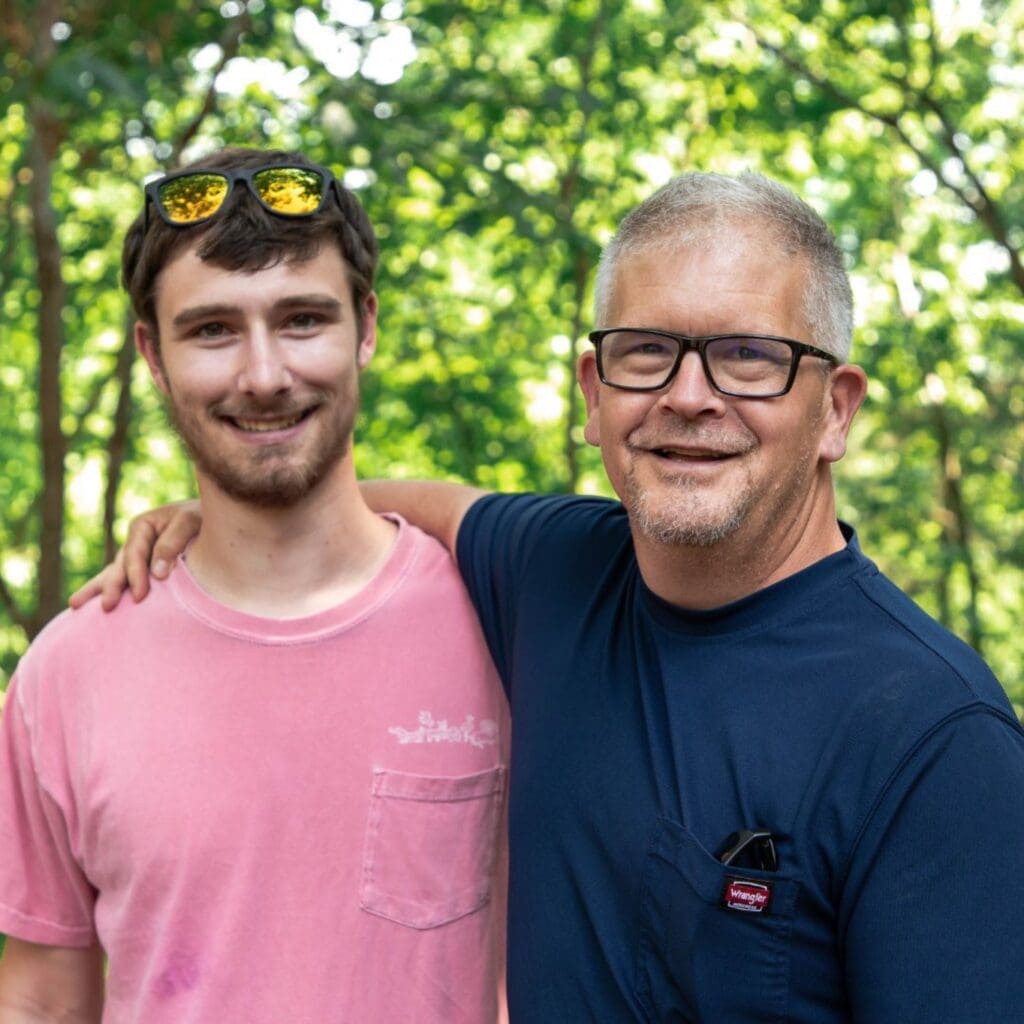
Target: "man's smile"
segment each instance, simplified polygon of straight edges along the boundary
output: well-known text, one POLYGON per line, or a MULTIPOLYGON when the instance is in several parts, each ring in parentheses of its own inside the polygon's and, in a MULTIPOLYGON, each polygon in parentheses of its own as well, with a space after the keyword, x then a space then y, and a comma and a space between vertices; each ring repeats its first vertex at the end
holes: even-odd
POLYGON ((309 415, 312 410, 307 411, 285 417, 256 419, 235 417, 224 417, 232 424, 245 432, 260 433, 276 431, 286 429, 298 423, 309 415))
POLYGON ((310 418, 319 408, 321 403, 314 402, 304 408, 269 411, 260 413, 249 410, 232 411, 228 410, 213 410, 213 417, 242 433, 253 435, 268 435, 290 430, 310 418))
POLYGON ((658 457, 675 461, 719 461, 734 457, 737 452, 715 451, 704 449, 693 449, 673 447, 656 447, 647 450, 658 457))

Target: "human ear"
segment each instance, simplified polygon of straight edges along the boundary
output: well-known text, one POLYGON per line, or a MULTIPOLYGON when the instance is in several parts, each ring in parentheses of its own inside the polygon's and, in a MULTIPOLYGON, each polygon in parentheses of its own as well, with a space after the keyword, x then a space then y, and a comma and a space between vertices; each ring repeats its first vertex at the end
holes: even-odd
POLYGON ((592 350, 587 350, 580 355, 577 364, 577 380, 584 396, 587 412, 587 418, 584 430, 584 438, 590 445, 600 447, 600 433, 598 409, 601 386, 596 364, 596 353, 592 350))
POLYGON ((865 399, 867 388, 866 374, 860 367, 850 364, 841 364, 831 371, 824 395, 825 409, 825 421, 819 448, 819 456, 824 462, 833 463, 839 461, 846 453, 847 437, 855 415, 865 399))
POLYGON ((377 341, 377 327, 378 301, 375 293, 371 292, 366 297, 363 303, 361 323, 361 335, 358 342, 356 356, 358 369, 362 370, 369 364, 376 349, 377 341))
POLYGON ((136 349, 145 360, 156 385, 161 392, 167 395, 170 390, 166 379, 162 362, 159 353, 159 344, 155 326, 151 326, 142 321, 137 321, 134 326, 134 340, 136 349))

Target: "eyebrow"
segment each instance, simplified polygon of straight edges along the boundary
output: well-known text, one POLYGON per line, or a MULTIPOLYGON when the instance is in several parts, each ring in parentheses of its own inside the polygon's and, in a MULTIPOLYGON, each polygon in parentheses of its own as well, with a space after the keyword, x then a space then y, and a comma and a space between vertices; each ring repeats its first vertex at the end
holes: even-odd
MULTIPOLYGON (((286 296, 271 306, 271 313, 280 313, 294 308, 315 309, 340 320, 344 312, 342 303, 334 297, 325 294, 311 293, 286 296)), ((179 328, 203 319, 229 316, 240 312, 240 307, 225 303, 215 303, 190 307, 179 312, 172 320, 172 327, 179 328)))

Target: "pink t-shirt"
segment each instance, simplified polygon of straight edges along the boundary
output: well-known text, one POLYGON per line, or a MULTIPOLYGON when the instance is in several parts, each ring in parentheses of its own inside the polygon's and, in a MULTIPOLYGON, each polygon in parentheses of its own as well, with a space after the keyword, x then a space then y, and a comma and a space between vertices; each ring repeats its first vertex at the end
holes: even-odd
POLYGON ((10 689, 0 727, 0 931, 37 943, 80 946, 99 939, 110 959, 104 1022, 227 1024, 479 1024, 496 1020, 504 903, 500 871, 507 756, 506 702, 457 571, 445 550, 414 528, 403 522, 388 564, 358 596, 336 608, 298 620, 268 620, 225 608, 198 587, 183 564, 140 605, 127 600, 105 616, 96 601, 51 623, 23 658, 10 689))

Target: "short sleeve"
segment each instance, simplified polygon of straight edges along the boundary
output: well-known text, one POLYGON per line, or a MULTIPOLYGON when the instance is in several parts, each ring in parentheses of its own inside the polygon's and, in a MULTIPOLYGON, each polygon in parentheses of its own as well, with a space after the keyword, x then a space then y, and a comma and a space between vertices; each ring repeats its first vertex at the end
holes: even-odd
POLYGON ((974 709, 943 723, 910 755, 869 818, 851 862, 840 929, 844 942, 847 983, 856 1022, 950 1022, 983 1024, 1018 1019, 1024 1002, 1024 958, 1020 946, 1021 910, 1024 905, 1024 735, 1016 723, 990 709, 974 709))
POLYGON ((91 919, 95 893, 72 854, 66 814, 45 788, 37 774, 33 752, 33 734, 26 719, 17 673, 11 683, 0 719, 0 900, 0 932, 28 941, 50 945, 85 947, 96 941, 91 919))
POLYGON ((550 605, 552 612, 591 589, 587 578, 608 562, 613 549, 621 553, 629 544, 628 524, 620 503, 594 497, 490 494, 473 504, 462 521, 456 544, 457 561, 502 680, 509 692, 518 612, 525 601, 534 608, 550 605), (605 558, 594 558, 595 551, 601 551, 605 558))

